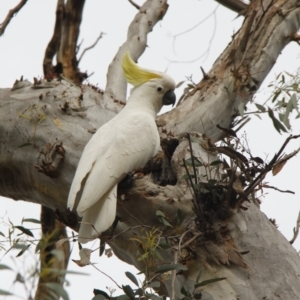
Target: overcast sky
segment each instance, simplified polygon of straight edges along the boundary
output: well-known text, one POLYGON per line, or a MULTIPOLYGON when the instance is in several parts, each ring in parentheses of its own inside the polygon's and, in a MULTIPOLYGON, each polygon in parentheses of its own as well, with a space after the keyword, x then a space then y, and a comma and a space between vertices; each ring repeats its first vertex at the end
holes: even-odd
MULTIPOLYGON (((196 83, 201 79, 200 65, 208 71, 230 41, 233 33, 237 31, 243 21, 242 17, 235 20, 236 14, 222 7, 218 7, 215 1, 208 0, 171 0, 169 10, 164 19, 157 25, 149 36, 147 50, 139 62, 142 66, 167 72, 178 82, 186 79, 191 74, 196 83), (192 30, 188 30, 210 15, 206 21, 192 30), (181 63, 169 63, 174 60, 181 63)), ((8 26, 4 36, 0 37, 0 88, 11 87, 16 79, 22 75, 30 81, 35 77, 42 77, 42 64, 45 48, 51 37, 54 24, 56 0, 29 0, 27 4, 8 26)), ((114 0, 110 1, 88 0, 85 6, 79 41, 83 40, 82 49, 92 44, 101 31, 107 33, 95 48, 85 54, 80 65, 82 71, 95 72, 89 81, 104 89, 106 81, 106 70, 119 47, 126 40, 127 28, 137 11, 127 0, 114 0)), ((283 170, 275 177, 270 175, 266 179, 270 184, 284 190, 293 190, 297 194, 281 194, 272 190, 263 198, 261 207, 268 217, 276 219, 280 230, 289 240, 292 236, 300 206, 300 190, 298 170, 300 163, 299 156, 286 164, 283 170)), ((254 156, 271 158, 283 143, 287 135, 279 135, 268 118, 259 119, 254 117, 252 121, 244 129, 254 156)), ((71 299, 92 299, 94 288, 116 287, 113 283, 91 267, 80 269, 70 261, 70 266, 73 271, 86 272, 90 276, 68 276, 69 285, 67 289, 71 299)), ((299 47, 294 43, 287 47, 279 58, 276 65, 255 98, 258 103, 263 103, 271 93, 266 87, 282 70, 294 73, 299 65, 299 47)), ((39 218, 40 206, 1 198, 0 217, 4 217, 6 212, 15 225, 20 224, 22 218, 39 218)), ((129 284, 125 276, 119 276, 126 271, 137 273, 133 268, 125 264, 121 264, 114 258, 99 258, 97 250, 91 260, 97 263, 97 267, 117 280, 118 284, 129 284)), ((11 288, 19 296, 25 295, 21 284, 13 284, 14 272, 5 271, 5 277, 1 274, 0 289, 7 290, 11 288)), ((31 253, 26 256, 15 264, 12 257, 16 254, 9 253, 0 261, 15 269, 29 267, 29 262, 35 261, 31 253)), ((8 10, 17 4, 20 0, 0 0, 0 22, 4 19, 8 10)), ((299 140, 291 142, 287 150, 292 151, 299 147, 299 140)), ((295 133, 299 133, 299 121, 292 122, 295 133)), ((7 233, 7 227, 0 222, 0 231, 7 233)), ((294 243, 296 249, 300 250, 300 238, 294 243)), ((77 249, 74 245, 73 259, 78 258, 77 249)), ((91 243, 92 248, 98 247, 98 243, 91 243)), ((39 231, 34 230, 35 237, 39 237, 39 231)), ((0 251, 0 260, 4 252, 0 251)), ((144 3, 137 0, 138 5, 144 3)), ((177 91, 178 99, 181 91, 177 91)), ((12 297, 6 299, 22 299, 12 297)), ((33 225, 28 227, 37 228, 33 225)))

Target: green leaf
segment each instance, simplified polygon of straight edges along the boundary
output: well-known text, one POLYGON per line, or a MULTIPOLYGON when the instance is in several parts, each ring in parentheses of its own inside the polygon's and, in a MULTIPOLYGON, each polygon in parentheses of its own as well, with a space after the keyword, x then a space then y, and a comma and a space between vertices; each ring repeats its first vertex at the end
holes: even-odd
POLYGON ((22 144, 17 147, 18 148, 16 149, 21 148, 32 145, 32 143, 28 142, 23 144, 22 144))
POLYGON ((65 256, 62 250, 58 249, 54 249, 50 252, 57 260, 58 261, 63 261, 65 256))
POLYGON ((36 253, 41 250, 44 246, 45 241, 42 239, 40 239, 36 246, 35 250, 35 254, 36 253))
POLYGON ((146 297, 147 299, 156 300, 162 300, 163 298, 158 296, 158 295, 151 293, 147 293, 146 291, 146 297))
POLYGON ((262 111, 263 112, 267 111, 266 110, 266 108, 262 105, 255 103, 254 103, 258 110, 262 111))
POLYGON ((276 130, 280 133, 282 132, 280 131, 287 132, 287 130, 286 129, 279 120, 275 117, 272 109, 270 108, 268 108, 268 114, 269 116, 272 120, 274 126, 276 130))
POLYGON ((210 166, 214 166, 224 163, 222 161, 218 160, 212 162, 211 161, 210 166))
POLYGON ((102 295, 99 294, 95 296, 91 299, 94 300, 103 300, 110 299, 110 297, 108 297, 108 298, 102 295))
POLYGON ((135 276, 131 273, 127 271, 126 273, 125 271, 125 275, 138 287, 139 287, 139 285, 138 281, 135 276))
POLYGON ((179 82, 176 86, 175 88, 179 88, 185 81, 186 80, 179 82))
MULTIPOLYGON (((199 167, 203 166, 203 165, 200 160, 195 157, 194 156, 194 161, 195 167, 199 167)), ((185 160, 185 164, 188 166, 193 166, 192 158, 189 158, 185 160)))
POLYGON ((18 229, 23 233, 29 236, 34 237, 33 233, 28 229, 22 226, 13 226, 18 229))
POLYGON ((202 293, 196 293, 193 295, 194 299, 202 299, 202 293))
POLYGON ((156 288, 159 288, 160 286, 160 282, 158 281, 154 281, 150 283, 149 282, 148 287, 156 288))
POLYGON ((8 296, 12 296, 15 295, 7 291, 0 289, 0 295, 8 296))
POLYGON ((29 244, 30 245, 26 245, 24 249, 23 249, 15 256, 18 257, 19 257, 24 254, 24 252, 28 250, 31 245, 29 244))
POLYGON ((179 225, 182 220, 183 215, 182 214, 182 210, 180 209, 178 209, 176 215, 176 224, 179 225))
POLYGON ((65 300, 69 300, 69 297, 67 293, 63 287, 62 288, 61 284, 48 282, 49 283, 43 283, 42 285, 46 287, 56 295, 61 297, 65 300))
POLYGON ((160 222, 166 226, 173 227, 170 223, 166 220, 165 215, 162 211, 158 210, 157 209, 156 214, 157 218, 159 221, 160 222))
POLYGON ((160 242, 158 246, 160 248, 164 250, 169 249, 171 246, 166 242, 160 242))
MULTIPOLYGON (((189 180, 189 175, 187 174, 185 174, 185 176, 184 174, 182 178, 186 180, 189 180)), ((196 177, 192 174, 190 174, 191 179, 192 178, 196 177)))
POLYGON ((182 285, 181 292, 180 290, 181 294, 182 294, 188 297, 192 296, 191 295, 182 285))
POLYGON ((95 289, 94 288, 93 292, 95 296, 98 295, 102 295, 102 296, 106 298, 104 299, 110 299, 110 296, 105 292, 101 290, 95 289))
POLYGON ((99 255, 101 257, 103 254, 105 250, 105 247, 106 243, 104 239, 100 239, 99 255))
POLYGON ((115 219, 112 225, 112 229, 113 233, 116 228, 120 220, 120 218, 117 214, 115 218, 115 219))
POLYGON ((25 222, 36 223, 37 224, 41 224, 41 221, 37 219, 31 218, 24 218, 26 219, 22 219, 22 224, 25 222))
POLYGON ((136 288, 135 295, 141 296, 139 297, 143 296, 143 292, 144 293, 142 288, 138 288, 137 290, 136 288))
POLYGON ((245 109, 245 103, 244 105, 243 101, 241 101, 238 106, 238 110, 241 117, 243 117, 245 109))
POLYGON ((170 227, 174 227, 164 218, 159 218, 158 220, 166 226, 170 227))
POLYGON ((0 264, 0 270, 13 270, 11 268, 3 264, 0 264))
POLYGON ((208 182, 208 186, 211 187, 212 186, 216 186, 218 182, 217 180, 213 179, 209 179, 208 182))
POLYGON ((182 271, 188 270, 187 267, 181 264, 173 264, 171 265, 165 265, 161 267, 156 270, 156 273, 164 273, 169 271, 178 270, 184 270, 182 271))
POLYGON ((207 280, 205 280, 199 283, 194 285, 195 288, 201 287, 206 285, 209 284, 220 281, 227 279, 226 277, 222 277, 220 278, 215 278, 207 280))
POLYGON ((272 103, 275 102, 275 101, 281 93, 281 90, 277 91, 274 93, 274 95, 272 99, 272 103))
POLYGON ((196 283, 198 283, 202 274, 202 270, 200 270, 198 274, 196 279, 196 283))
POLYGON ((118 300, 128 300, 132 298, 130 298, 126 295, 119 295, 121 296, 114 297, 111 299, 118 300))
POLYGON ((294 108, 298 111, 298 106, 296 94, 293 94, 291 97, 289 102, 291 102, 292 103, 294 108))
POLYGON ((165 219, 165 215, 162 211, 158 210, 156 212, 156 216, 159 217, 164 217, 165 219))
POLYGON ((122 285, 123 290, 127 296, 131 299, 135 299, 135 295, 133 290, 132 289, 129 285, 122 285))

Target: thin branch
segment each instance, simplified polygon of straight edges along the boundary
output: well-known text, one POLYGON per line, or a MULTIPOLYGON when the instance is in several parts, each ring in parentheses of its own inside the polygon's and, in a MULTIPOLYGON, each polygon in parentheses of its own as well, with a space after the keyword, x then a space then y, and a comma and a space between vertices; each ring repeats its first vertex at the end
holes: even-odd
POLYGON ((175 49, 175 41, 176 37, 193 30, 195 28, 199 25, 206 21, 212 14, 214 18, 214 25, 212 34, 207 46, 206 50, 199 56, 196 58, 188 61, 178 60, 171 60, 167 58, 164 58, 168 61, 168 65, 166 69, 168 69, 172 63, 184 63, 186 64, 193 63, 203 58, 203 62, 207 58, 209 51, 211 47, 212 42, 214 38, 217 26, 216 27, 217 22, 216 13, 218 6, 217 6, 214 11, 199 23, 197 24, 193 27, 185 31, 180 33, 173 36, 173 50, 174 54, 176 54, 175 49))
MULTIPOLYGON (((199 237, 204 234, 201 232, 198 233, 193 236, 195 237, 193 237, 185 243, 179 247, 181 248, 179 249, 183 249, 185 248, 189 245, 199 237)), ((175 248, 177 247, 173 247, 173 249, 177 250, 179 250, 175 248)))
MULTIPOLYGON (((172 272, 172 276, 171 291, 171 298, 169 299, 174 300, 175 300, 175 286, 176 274, 176 270, 173 270, 172 272)), ((174 264, 177 264, 178 258, 178 253, 176 250, 174 253, 174 264)))
MULTIPOLYGON (((300 137, 300 135, 290 135, 283 144, 279 151, 274 156, 270 162, 270 163, 266 165, 265 169, 252 181, 245 191, 245 196, 248 196, 254 189, 263 179, 268 172, 271 171, 274 165, 280 157, 283 151, 291 139, 296 139, 300 137)), ((240 197, 236 200, 239 201, 244 197, 240 196, 238 196, 240 197)))
POLYGON ((293 244, 297 237, 299 233, 300 225, 300 211, 299 211, 297 220, 295 228, 293 230, 294 234, 292 239, 290 240, 290 244, 293 244))
POLYGON ((183 160, 183 164, 185 168, 187 174, 189 178, 190 184, 191 182, 191 187, 194 193, 193 194, 193 198, 195 207, 198 209, 199 209, 198 204, 197 206, 196 195, 197 194, 195 188, 195 187, 193 183, 193 181, 186 165, 184 158, 181 160, 183 160))
POLYGON ((273 186, 267 185, 263 185, 263 188, 270 188, 278 191, 284 193, 288 193, 295 194, 295 192, 288 190, 281 190, 273 186))
POLYGON ((101 38, 102 38, 105 33, 101 32, 99 36, 94 43, 90 46, 84 49, 78 60, 78 65, 81 60, 86 51, 87 51, 95 47, 101 38))
POLYGON ((21 2, 16 6, 13 9, 9 10, 9 11, 5 19, 0 25, 0 35, 1 37, 4 33, 6 28, 10 22, 11 20, 17 12, 19 12, 21 8, 25 5, 28 0, 21 0, 21 2))
POLYGON ((91 264, 94 268, 104 275, 110 279, 116 284, 119 289, 122 289, 122 287, 120 287, 116 281, 111 277, 99 269, 93 264, 91 264))
POLYGON ((191 155, 192 166, 193 168, 195 179, 195 183, 197 186, 198 182, 197 174, 196 170, 194 158, 192 146, 190 134, 188 133, 187 135, 190 149, 191 155))
POLYGON ((133 1, 132 0, 128 0, 133 6, 139 10, 140 10, 140 6, 133 1))

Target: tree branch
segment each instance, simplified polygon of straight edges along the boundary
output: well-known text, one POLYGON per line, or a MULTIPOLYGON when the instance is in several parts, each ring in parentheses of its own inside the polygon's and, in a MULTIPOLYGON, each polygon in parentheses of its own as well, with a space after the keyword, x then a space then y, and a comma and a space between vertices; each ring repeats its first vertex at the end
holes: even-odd
POLYGON ((102 31, 94 43, 90 46, 84 49, 78 60, 78 64, 79 64, 86 51, 87 51, 95 47, 101 38, 102 38, 104 34, 102 31))
POLYGON ((235 12, 239 13, 239 15, 244 15, 245 17, 248 7, 248 5, 243 2, 244 1, 236 0, 214 0, 217 2, 235 12))
POLYGON ((299 211, 297 220, 295 228, 293 229, 293 233, 294 233, 293 237, 290 241, 290 244, 293 244, 298 236, 300 227, 300 211, 299 211))
POLYGON ((65 13, 62 30, 61 37, 61 45, 58 54, 58 63, 61 63, 62 67, 63 75, 67 78, 78 84, 82 82, 86 78, 81 78, 85 75, 79 72, 78 66, 78 62, 76 58, 76 50, 82 16, 85 0, 68 0, 65 5, 65 13))
POLYGON ((105 105, 109 106, 112 99, 125 101, 126 97, 127 83, 124 78, 120 62, 121 62, 124 52, 129 50, 132 59, 136 61, 144 52, 147 46, 147 36, 153 29, 156 24, 163 18, 167 11, 168 7, 167 0, 147 0, 140 8, 139 12, 135 16, 128 29, 127 39, 120 48, 109 66, 107 76, 107 82, 105 90, 104 99, 105 105))
POLYGON ((141 7, 132 0, 128 0, 135 8, 139 10, 140 8, 141 7))
POLYGON ((51 73, 56 73, 55 75, 59 75, 63 71, 61 70, 53 70, 53 58, 57 53, 60 47, 62 30, 62 27, 64 15, 64 0, 58 0, 57 4, 56 13, 56 17, 53 35, 51 39, 46 48, 43 63, 43 68, 44 76, 47 78, 51 79, 51 78, 54 74, 51 73))
POLYGON ((208 75, 210 79, 202 79, 174 109, 157 117, 157 122, 162 137, 168 137, 167 133, 171 132, 175 135, 185 132, 201 132, 217 142, 222 136, 223 132, 216 127, 217 123, 224 128, 228 128, 234 117, 228 118, 237 114, 239 105, 246 105, 251 99, 260 86, 275 63, 277 58, 287 44, 291 42, 293 37, 300 27, 300 21, 298 17, 300 13, 300 8, 297 0, 287 1, 281 1, 279 6, 271 5, 262 10, 260 0, 251 1, 251 17, 246 18, 241 28, 233 37, 232 41, 216 61, 208 75), (245 34, 248 33, 248 39, 245 43, 245 34), (220 105, 223 109, 215 110, 220 105), (285 13, 280 15, 280 11, 285 13), (220 124, 219 120, 223 120, 220 124))
POLYGON ((4 33, 6 29, 6 28, 15 14, 19 12, 23 6, 27 3, 28 0, 21 0, 19 4, 9 11, 5 19, 0 25, 0 35, 1 37, 4 33))

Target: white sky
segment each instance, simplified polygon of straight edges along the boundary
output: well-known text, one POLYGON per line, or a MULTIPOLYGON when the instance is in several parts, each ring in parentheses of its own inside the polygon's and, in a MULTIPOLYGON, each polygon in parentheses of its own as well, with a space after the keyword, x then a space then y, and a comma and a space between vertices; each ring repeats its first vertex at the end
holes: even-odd
MULTIPOLYGON (((208 71, 230 41, 232 33, 237 31, 243 20, 242 18, 235 20, 236 14, 222 7, 217 7, 215 19, 213 15, 199 27, 185 34, 178 36, 173 44, 174 36, 192 27, 214 11, 217 6, 216 2, 209 0, 171 0, 169 10, 165 18, 157 25, 149 36, 147 50, 139 62, 142 66, 167 72, 178 82, 191 75, 196 83, 201 77, 200 66, 208 71), (208 50, 208 54, 193 63, 176 63, 169 65, 169 60, 184 62, 193 61, 208 50)), ((42 64, 45 48, 51 37, 55 19, 56 0, 30 0, 9 25, 4 36, 0 37, 0 88, 11 87, 16 79, 23 75, 32 82, 34 77, 42 76, 42 64)), ((101 31, 107 33, 94 49, 86 53, 80 65, 81 71, 95 72, 89 81, 104 89, 106 81, 106 70, 119 47, 126 40, 127 28, 137 11, 125 0, 102 1, 90 0, 86 2, 79 41, 83 40, 82 49, 92 44, 101 31)), ((280 230, 289 240, 292 236, 300 206, 300 190, 298 170, 300 160, 298 156, 288 163, 276 177, 268 176, 269 184, 284 190, 293 190, 297 194, 281 194, 272 190, 262 200, 262 209, 268 217, 276 219, 280 230)), ((254 117, 252 121, 245 128, 253 156, 270 159, 281 146, 287 135, 279 135, 274 129, 270 119, 266 118, 261 121, 254 117)), ((107 286, 115 287, 111 281, 91 267, 80 268, 70 262, 71 270, 91 274, 90 276, 71 275, 67 277, 69 284, 67 290, 71 299, 92 299, 94 288, 103 289, 107 286)), ((265 82, 264 86, 256 96, 257 103, 264 103, 270 92, 265 88, 275 75, 284 70, 293 73, 299 65, 299 47, 294 43, 285 49, 265 82)), ((39 218, 40 206, 1 198, 0 218, 7 214, 15 225, 20 225, 22 217, 29 218, 39 218)), ((99 258, 96 251, 92 258, 92 262, 98 262, 97 267, 117 280, 118 284, 130 284, 125 276, 121 276, 126 271, 137 273, 131 266, 121 263, 114 258, 107 259, 103 257, 99 258)), ((15 274, 10 271, 1 271, 0 289, 9 290, 22 297, 7 297, 7 299, 26 299, 22 285, 18 283, 12 284, 15 274)), ((21 264, 15 265, 12 258, 17 254, 10 251, 2 260, 3 251, 0 251, 0 263, 9 265, 15 270, 29 268, 33 258, 28 255, 21 259, 21 264)), ((4 19, 8 10, 16 5, 20 0, 0 0, 0 22, 4 19)), ((299 148, 299 140, 294 140, 287 148, 287 152, 299 148)), ((293 121, 294 134, 299 133, 299 121, 293 121)), ((7 227, 0 223, 0 231, 7 234, 7 227)), ((296 249, 300 250, 300 237, 294 244, 296 249)), ((79 258, 75 247, 71 258, 79 258)), ((28 224, 27 228, 36 228, 35 224, 28 224)), ((39 237, 38 230, 34 230, 35 236, 39 237)), ((99 244, 92 244, 93 249, 99 244)), ((142 5, 141 0, 135 2, 142 5)), ((177 97, 181 96, 179 90, 177 97)))

